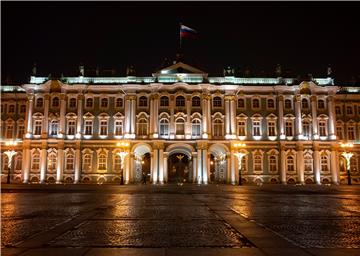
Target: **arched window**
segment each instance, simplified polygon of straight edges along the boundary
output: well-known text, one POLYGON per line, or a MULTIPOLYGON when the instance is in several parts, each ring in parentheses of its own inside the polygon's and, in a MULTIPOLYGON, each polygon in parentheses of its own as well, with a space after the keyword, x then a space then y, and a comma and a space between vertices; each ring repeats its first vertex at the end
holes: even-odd
POLYGON ((292 101, 290 99, 286 99, 285 102, 285 109, 291 109, 292 107, 292 101))
POLYGON ((318 100, 318 109, 324 109, 325 108, 325 104, 324 100, 318 100))
POLYGON ((121 98, 117 98, 115 103, 115 107, 118 108, 124 107, 123 106, 123 99, 121 98))
POLYGON ((255 108, 260 108, 260 100, 258 99, 253 99, 252 102, 252 107, 255 108))
POLYGON ((321 171, 323 172, 327 172, 329 171, 328 166, 328 157, 326 155, 322 155, 321 158, 321 162, 320 160, 321 166, 321 171))
POLYGON ((86 107, 88 108, 92 108, 93 106, 93 99, 91 98, 87 98, 86 101, 86 107))
POLYGON ((101 108, 107 108, 108 106, 108 99, 106 98, 102 98, 101 101, 101 108))
POLYGON ((91 171, 92 161, 92 155, 88 153, 84 155, 83 160, 83 165, 82 169, 86 172, 90 172, 91 171))
POLYGON ((106 165, 107 160, 106 155, 107 154, 101 153, 98 158, 98 170, 106 170, 107 168, 107 163, 106 165))
POLYGON ((76 98, 71 98, 69 101, 69 107, 72 108, 76 108, 76 104, 77 102, 76 98))
POLYGON ((141 118, 138 122, 138 134, 139 136, 143 136, 147 135, 147 126, 148 128, 147 120, 145 118, 141 118))
POLYGON ((293 156, 289 156, 286 158, 287 170, 287 171, 292 172, 296 171, 295 170, 295 165, 294 167, 295 161, 294 163, 294 158, 293 156))
POLYGON ((192 137, 200 137, 201 135, 201 123, 199 119, 195 119, 193 120, 192 121, 192 137))
POLYGON ((312 156, 308 153, 306 155, 305 153, 304 160, 304 169, 305 173, 312 173, 313 169, 313 160, 312 156))
POLYGON ((66 170, 73 170, 74 168, 74 158, 75 160, 74 154, 70 153, 68 153, 66 159, 66 170))
POLYGON ((180 118, 179 117, 176 121, 176 135, 184 135, 185 131, 185 123, 184 119, 180 118))
POLYGON ((163 137, 168 137, 169 135, 169 121, 166 119, 164 118, 160 120, 160 136, 163 137))
POLYGON ((56 172, 56 165, 57 157, 55 153, 53 152, 48 155, 48 163, 47 168, 48 172, 52 173, 56 172))
POLYGON ((262 170, 262 155, 260 154, 255 154, 254 157, 254 171, 257 172, 261 172, 262 170))
POLYGON ((245 100, 241 98, 240 99, 239 98, 237 102, 238 104, 238 108, 244 108, 245 106, 245 100))
POLYGON ((199 107, 200 105, 200 97, 196 96, 195 95, 192 99, 192 106, 195 107, 199 107))
POLYGON ((59 98, 58 97, 54 97, 52 100, 52 107, 59 107, 59 98))
POLYGON ((59 121, 57 120, 53 120, 52 122, 51 120, 50 129, 50 135, 57 135, 58 133, 59 121))
POLYGON ((214 128, 213 131, 213 136, 216 137, 222 137, 223 135, 223 121, 219 118, 218 118, 214 120, 213 127, 214 128))
POLYGON ((42 108, 43 106, 43 98, 38 98, 36 102, 36 107, 38 108, 42 108))
POLYGON ((219 96, 213 98, 213 107, 221 107, 222 106, 222 102, 221 97, 217 97, 219 96))
POLYGON ((270 109, 276 108, 275 107, 275 103, 274 99, 268 99, 267 103, 267 107, 270 109))
POLYGON ((181 107, 185 106, 185 98, 183 96, 180 96, 176 97, 176 105, 177 107, 181 107))
POLYGON ((169 98, 166 96, 162 96, 160 99, 160 106, 165 107, 169 106, 169 98))
POLYGON ((39 170, 40 168, 40 154, 37 150, 33 153, 31 161, 32 162, 31 169, 34 170, 39 170))
POLYGON ((147 98, 145 96, 141 96, 139 99, 139 106, 142 107, 147 107, 147 98))
POLYGON ((309 104, 307 99, 303 98, 302 101, 302 109, 308 109, 309 108, 309 104))
POLYGON ((114 161, 114 171, 115 171, 119 172, 121 169, 121 159, 119 155, 117 154, 115 154, 114 161))
POLYGON ((275 156, 271 155, 270 157, 269 155, 269 171, 273 173, 277 172, 277 160, 275 156))

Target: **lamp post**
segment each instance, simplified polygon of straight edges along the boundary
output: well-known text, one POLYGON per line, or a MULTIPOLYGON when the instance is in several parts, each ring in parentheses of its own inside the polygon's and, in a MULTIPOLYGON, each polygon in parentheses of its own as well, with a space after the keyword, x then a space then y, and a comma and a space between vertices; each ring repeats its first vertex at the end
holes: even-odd
POLYGON ((353 144, 351 143, 341 143, 340 145, 344 150, 344 152, 342 154, 346 160, 347 177, 348 181, 348 185, 351 185, 351 181, 350 166, 350 162, 351 158, 353 155, 353 153, 349 152, 349 149, 353 147, 353 144))
MULTIPOLYGON (((239 151, 233 154, 237 157, 238 161, 239 180, 239 186, 243 185, 242 184, 242 179, 241 175, 242 169, 242 159, 246 154, 247 153, 243 153, 239 151)), ((240 149, 245 147, 247 145, 244 143, 235 143, 234 146, 237 150, 241 150, 240 149)))
POLYGON ((127 149, 128 148, 130 144, 127 142, 121 142, 117 143, 117 146, 121 148, 121 151, 116 154, 120 157, 120 166, 121 170, 120 177, 120 185, 124 185, 123 170, 124 172, 124 162, 125 158, 128 154, 127 149))
POLYGON ((12 162, 13 161, 13 157, 18 153, 14 150, 14 148, 17 144, 17 142, 15 141, 8 141, 4 144, 10 148, 8 150, 4 152, 8 157, 9 161, 8 162, 8 169, 7 180, 7 184, 10 184, 10 179, 11 171, 13 174, 14 170, 14 166, 12 162))

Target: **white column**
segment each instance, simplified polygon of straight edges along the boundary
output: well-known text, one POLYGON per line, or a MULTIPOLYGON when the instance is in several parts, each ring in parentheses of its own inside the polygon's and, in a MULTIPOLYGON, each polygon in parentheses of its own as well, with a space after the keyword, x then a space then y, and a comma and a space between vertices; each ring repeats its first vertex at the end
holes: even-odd
POLYGON ((284 98, 281 94, 278 98, 278 102, 279 114, 278 118, 279 122, 280 138, 281 139, 285 139, 284 121, 284 98))
POLYGON ((130 182, 130 162, 131 160, 129 154, 125 157, 124 162, 124 182, 125 184, 129 184, 130 182))
POLYGON ((175 129, 174 112, 174 96, 172 96, 174 95, 170 96, 170 107, 169 105, 170 109, 170 139, 174 139, 175 137, 175 129))
POLYGON ((230 106, 229 99, 226 95, 225 97, 225 136, 226 138, 230 138, 230 125, 231 127, 230 122, 230 106))
POLYGON ((194 183, 196 182, 197 174, 197 155, 193 155, 192 157, 193 161, 192 169, 193 173, 192 182, 194 183))
POLYGON ((23 183, 27 183, 29 182, 31 159, 31 153, 29 148, 26 148, 24 153, 23 166, 23 183))
POLYGON ((159 166, 159 173, 158 180, 160 184, 163 184, 164 182, 164 153, 162 148, 160 149, 159 150, 159 160, 158 158, 159 166))
POLYGON ((286 174, 286 155, 285 148, 282 144, 280 147, 280 157, 281 161, 280 166, 280 175, 282 185, 287 183, 286 174))
POLYGON ((187 115, 185 129, 185 138, 187 139, 191 139, 191 108, 191 96, 187 96, 186 101, 187 101, 186 106, 186 111, 187 115))
POLYGON ((164 154, 163 163, 163 168, 164 178, 164 182, 167 182, 168 180, 168 167, 167 156, 168 155, 164 154))
POLYGON ((208 182, 208 170, 209 164, 207 152, 207 149, 203 149, 202 152, 203 163, 202 164, 202 180, 203 184, 207 184, 208 182))
POLYGON ((313 135, 313 139, 317 140, 319 139, 318 130, 317 113, 317 99, 315 95, 311 96, 311 100, 312 116, 312 121, 313 135))
POLYGON ((200 184, 202 183, 202 163, 203 159, 202 156, 202 152, 201 148, 198 148, 197 151, 197 159, 198 157, 197 166, 197 183, 200 184))
POLYGON ((155 95, 154 100, 154 113, 153 121, 154 119, 153 129, 154 133, 153 136, 154 138, 158 138, 159 136, 158 130, 159 118, 159 96, 157 95, 155 95))
POLYGON ((303 149, 302 145, 298 145, 297 148, 297 164, 298 176, 299 182, 300 184, 304 184, 304 164, 303 149))
POLYGON ((203 133, 202 137, 205 139, 209 138, 208 137, 207 124, 207 96, 205 95, 203 95, 202 106, 202 125, 203 133))
POLYGON ((334 148, 332 148, 331 151, 331 159, 330 165, 331 163, 331 169, 332 183, 335 184, 339 184, 338 175, 339 177, 338 173, 339 173, 338 169, 336 153, 336 149, 334 148))
POLYGON ((41 151, 41 156, 40 161, 41 159, 40 168, 40 183, 44 183, 46 181, 46 177, 47 161, 47 152, 46 147, 43 147, 41 151))
POLYGON ((75 153, 75 168, 74 183, 78 183, 80 182, 81 174, 81 170, 80 172, 81 166, 81 152, 79 148, 76 148, 75 153))
POLYGON ((303 139, 302 125, 301 108, 301 104, 300 106, 301 101, 301 97, 300 95, 296 95, 294 98, 295 102, 295 130, 296 138, 300 140, 303 139))
POLYGON ((66 96, 63 94, 61 94, 60 97, 61 101, 60 102, 60 133, 59 131, 60 138, 64 138, 65 134, 65 123, 66 105, 66 96))
POLYGON ((132 112, 131 117, 131 134, 132 138, 135 138, 136 130, 135 131, 136 121, 136 100, 134 96, 131 101, 131 114, 132 112))
POLYGON ((42 138, 46 138, 48 134, 48 129, 49 125, 48 121, 49 111, 49 95, 45 95, 44 112, 44 119, 42 125, 42 138))
POLYGON ((335 124, 336 120, 335 115, 334 96, 328 96, 328 112, 329 118, 328 122, 329 132, 329 138, 330 140, 334 140, 336 139, 335 128, 336 125, 335 124))
POLYGON ((158 149, 154 149, 153 151, 152 160, 152 167, 153 165, 152 172, 152 183, 155 184, 158 182, 158 149))
POLYGON ((212 125, 211 118, 211 103, 210 99, 211 99, 209 95, 207 102, 207 112, 206 110, 207 118, 207 131, 208 137, 211 136, 212 132, 211 123, 212 125))
POLYGON ((83 100, 84 96, 82 95, 78 95, 77 100, 78 100, 77 104, 77 129, 76 138, 80 139, 81 138, 82 130, 83 111, 83 100))
POLYGON ((230 124, 231 136, 234 140, 236 137, 236 107, 235 98, 233 95, 230 100, 230 114, 231 112, 230 120, 230 124))
POLYGON ((314 162, 313 160, 314 168, 314 176, 316 184, 320 185, 321 184, 320 175, 320 155, 319 150, 317 145, 315 146, 314 147, 314 162))
POLYGON ((27 107, 27 114, 26 121, 27 125, 26 138, 30 138, 33 132, 32 131, 32 120, 34 100, 34 96, 35 95, 31 94, 28 96, 27 107))
POLYGON ((232 185, 235 185, 237 181, 236 179, 238 170, 238 166, 237 168, 235 158, 234 152, 235 154, 234 150, 231 150, 230 160, 231 172, 231 176, 230 181, 232 185))
POLYGON ((154 118, 155 120, 154 111, 154 96, 152 95, 149 97, 150 101, 150 111, 149 128, 149 134, 150 138, 153 138, 154 128, 154 118))
POLYGON ((57 157, 57 168, 56 179, 56 183, 61 183, 63 179, 63 175, 64 159, 64 150, 62 148, 58 148, 57 157))
POLYGON ((125 110, 124 108, 125 116, 125 127, 124 136, 125 138, 129 138, 130 131, 131 119, 131 103, 129 97, 130 96, 125 96, 125 110))

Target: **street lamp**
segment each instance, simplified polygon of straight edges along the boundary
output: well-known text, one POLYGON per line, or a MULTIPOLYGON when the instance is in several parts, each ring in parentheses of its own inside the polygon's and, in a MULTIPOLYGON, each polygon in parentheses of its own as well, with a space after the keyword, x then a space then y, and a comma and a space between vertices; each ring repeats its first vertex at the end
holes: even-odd
POLYGON ((121 148, 121 151, 116 154, 120 157, 120 165, 121 169, 120 178, 120 185, 124 185, 123 170, 124 172, 124 162, 125 158, 128 154, 129 153, 125 150, 129 147, 129 143, 127 142, 121 142, 117 143, 117 146, 121 148))
MULTIPOLYGON (((242 179, 241 175, 242 169, 242 159, 246 154, 247 153, 237 152, 233 154, 237 157, 238 161, 239 180, 239 186, 243 185, 242 184, 242 179)), ((244 143, 235 143, 234 146, 236 149, 240 150, 240 149, 245 147, 247 145, 244 143)))
POLYGON ((8 157, 9 161, 8 162, 8 169, 7 180, 7 184, 10 184, 10 177, 11 171, 14 172, 14 165, 12 164, 13 158, 17 153, 14 149, 17 144, 17 142, 15 141, 8 141, 4 144, 10 148, 8 150, 4 152, 8 157))
POLYGON ((350 166, 350 162, 351 158, 353 155, 353 153, 349 152, 348 153, 349 149, 353 147, 353 144, 351 143, 341 143, 340 145, 344 150, 344 152, 342 154, 346 160, 347 177, 348 181, 348 185, 351 185, 351 181, 350 166))

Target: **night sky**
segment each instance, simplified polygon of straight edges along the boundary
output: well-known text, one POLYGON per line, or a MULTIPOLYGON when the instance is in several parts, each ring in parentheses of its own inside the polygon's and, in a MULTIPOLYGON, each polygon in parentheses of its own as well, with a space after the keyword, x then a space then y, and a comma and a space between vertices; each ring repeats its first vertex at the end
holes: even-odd
POLYGON ((273 72, 277 64, 281 64, 283 70, 290 70, 299 75, 311 73, 315 76, 325 77, 327 64, 331 64, 336 81, 348 81, 360 74, 360 56, 359 23, 360 4, 356 2, 286 2, 124 2, 2 2, 2 35, 2 81, 28 82, 33 63, 37 63, 38 74, 46 76, 50 73, 69 75, 77 74, 79 63, 84 63, 85 68, 98 66, 102 69, 115 69, 118 75, 124 76, 126 68, 130 64, 134 65, 138 76, 149 76, 163 64, 165 57, 173 59, 179 48, 179 21, 200 33, 199 39, 185 40, 183 50, 186 60, 207 72, 212 76, 222 75, 223 66, 231 65, 241 72, 248 68, 255 74, 273 72))

